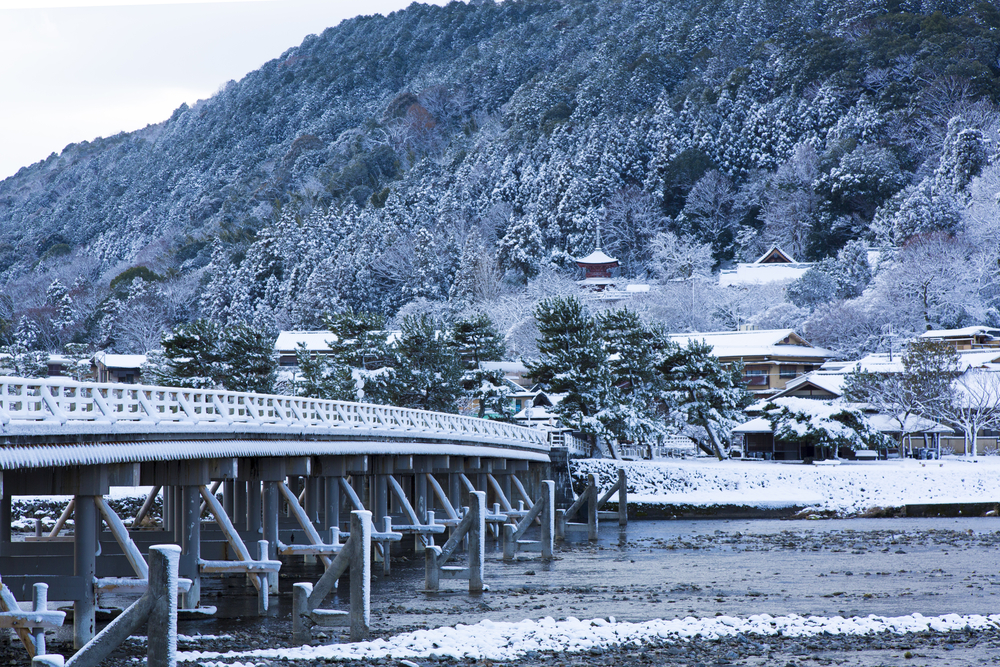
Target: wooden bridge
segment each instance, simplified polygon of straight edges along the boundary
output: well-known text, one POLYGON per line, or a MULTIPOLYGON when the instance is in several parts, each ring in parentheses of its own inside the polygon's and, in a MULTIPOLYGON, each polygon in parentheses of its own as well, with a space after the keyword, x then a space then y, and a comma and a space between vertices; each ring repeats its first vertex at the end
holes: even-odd
MULTIPOLYGON (((210 390, 4 377, 0 379, 0 466, 3 493, 0 505, 0 573, 6 588, 0 591, 0 617, 11 612, 15 600, 30 600, 36 584, 47 584, 48 599, 73 602, 73 642, 78 649, 94 638, 101 594, 144 590, 150 577, 147 561, 151 544, 180 545, 181 609, 201 608, 201 578, 226 573, 244 574, 259 593, 261 612, 276 592, 282 556, 309 555, 329 565, 343 547, 355 510, 371 512, 373 556, 388 571, 392 548, 437 549, 434 539, 463 525, 463 506, 485 504, 485 526, 499 536, 502 524, 523 518, 535 506, 552 506, 551 500, 539 500, 546 489, 551 497, 549 446, 543 432, 481 419, 377 405, 210 390), (11 502, 17 496, 71 496, 54 528, 12 541, 11 502), (130 523, 116 514, 106 499, 112 487, 150 487, 146 502, 130 523), (162 498, 162 521, 151 521, 150 509, 162 498), (61 535, 70 517, 75 523, 72 537, 61 535), (201 522, 205 513, 215 520, 215 526, 201 522)), ((13 620, 30 654, 36 653, 38 625, 13 620)))

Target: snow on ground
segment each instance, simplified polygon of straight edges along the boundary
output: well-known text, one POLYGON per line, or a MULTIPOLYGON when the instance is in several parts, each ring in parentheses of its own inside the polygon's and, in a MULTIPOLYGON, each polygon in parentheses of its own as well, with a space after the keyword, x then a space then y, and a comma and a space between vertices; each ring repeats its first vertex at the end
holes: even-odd
POLYGON ((743 618, 722 616, 711 618, 660 619, 637 623, 601 619, 581 620, 570 618, 560 621, 549 618, 516 622, 497 622, 486 620, 474 625, 462 625, 417 631, 367 642, 221 653, 216 652, 190 651, 178 653, 178 662, 197 662, 208 667, 234 664, 223 660, 269 659, 304 660, 345 660, 371 658, 464 658, 495 661, 518 659, 529 651, 582 652, 590 649, 655 642, 679 642, 698 637, 711 640, 743 634, 794 637, 805 637, 823 634, 860 636, 883 633, 943 632, 1000 628, 1000 615, 947 615, 927 618, 919 614, 897 617, 824 617, 791 615, 775 617, 764 614, 743 618))
POLYGON ((730 505, 767 508, 802 506, 849 515, 877 507, 897 507, 907 504, 931 503, 1000 502, 1000 457, 961 458, 946 457, 941 460, 901 460, 847 463, 837 466, 823 466, 735 460, 693 459, 657 462, 619 462, 601 459, 575 461, 573 472, 578 481, 589 472, 597 473, 599 485, 606 491, 617 481, 617 468, 626 468, 630 503, 701 506, 730 505))

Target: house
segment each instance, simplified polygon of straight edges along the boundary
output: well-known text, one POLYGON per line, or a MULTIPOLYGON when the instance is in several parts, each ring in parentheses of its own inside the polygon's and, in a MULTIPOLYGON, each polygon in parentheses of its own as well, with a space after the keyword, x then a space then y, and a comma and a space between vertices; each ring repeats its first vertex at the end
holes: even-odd
POLYGON ((305 344, 306 350, 311 353, 326 354, 330 352, 328 341, 336 340, 336 336, 326 329, 325 331, 280 331, 274 345, 275 353, 278 357, 279 366, 285 367, 292 366, 297 366, 296 352, 298 351, 300 342, 305 344))
POLYGON ((141 365, 146 362, 146 355, 140 354, 113 354, 101 351, 94 355, 91 362, 93 377, 97 382, 135 384, 141 382, 141 365))
POLYGON ((839 398, 843 395, 843 387, 846 375, 842 372, 817 370, 788 381, 783 389, 771 397, 776 398, 788 396, 821 400, 831 400, 839 398))
POLYGON ((791 329, 735 331, 681 334, 670 334, 669 339, 683 346, 693 341, 704 341, 712 346, 714 354, 725 364, 742 362, 744 366, 744 377, 749 391, 763 397, 770 396, 783 389, 789 381, 815 370, 834 356, 833 352, 824 348, 814 347, 791 329))
MULTIPOLYGON (((890 437, 897 445, 885 452, 886 456, 900 456, 901 451, 914 451, 914 441, 918 441, 916 447, 934 451, 939 458, 941 451, 943 435, 953 434, 953 430, 934 421, 913 415, 906 416, 902 421, 895 416, 876 413, 871 413, 864 416, 870 427, 890 437), (904 442, 903 433, 907 434, 904 442)), ((732 430, 733 440, 740 444, 743 458, 785 461, 800 461, 815 457, 817 453, 812 445, 798 442, 775 440, 771 424, 766 416, 758 416, 732 430)), ((841 458, 851 459, 856 458, 854 451, 842 450, 837 454, 841 458)))
POLYGON ((991 349, 1000 351, 1000 329, 983 326, 970 326, 965 328, 942 330, 929 330, 919 336, 919 340, 947 342, 954 344, 959 352, 975 350, 987 350, 991 349))
POLYGON ((762 256, 752 263, 738 263, 735 269, 721 270, 719 277, 719 285, 724 287, 731 286, 759 285, 778 282, 790 282, 798 279, 815 264, 811 262, 798 262, 791 255, 773 244, 762 256))

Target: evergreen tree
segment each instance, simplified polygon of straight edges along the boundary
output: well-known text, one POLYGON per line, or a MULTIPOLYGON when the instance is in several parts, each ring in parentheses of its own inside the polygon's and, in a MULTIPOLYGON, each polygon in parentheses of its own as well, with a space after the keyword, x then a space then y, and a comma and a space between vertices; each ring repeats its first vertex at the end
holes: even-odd
POLYGON ((408 317, 403 320, 400 335, 392 351, 393 365, 395 372, 395 394, 392 404, 405 407, 444 412, 455 412, 462 390, 461 383, 462 371, 460 359, 447 344, 437 322, 426 315, 408 317))
POLYGON ((213 388, 219 386, 225 374, 225 361, 221 348, 222 335, 220 326, 209 320, 201 319, 181 325, 162 337, 163 359, 165 365, 161 368, 151 368, 156 383, 168 386, 198 388, 213 388))
POLYGON ((635 312, 624 309, 606 312, 597 318, 598 325, 606 342, 608 364, 617 392, 620 396, 620 402, 609 410, 615 415, 608 423, 610 430, 615 433, 619 440, 647 444, 662 436, 665 430, 665 423, 658 413, 657 377, 655 363, 664 349, 669 343, 661 330, 646 328, 635 312))
POLYGON ((18 377, 33 378, 43 378, 48 376, 48 353, 42 350, 37 349, 39 337, 37 327, 34 322, 26 317, 22 317, 17 326, 12 344, 1 348, 4 374, 18 377))
POLYGON ((541 302, 534 310, 538 335, 539 361, 527 363, 528 376, 548 391, 564 395, 553 410, 567 426, 581 432, 606 438, 615 436, 606 423, 617 418, 608 411, 617 408, 621 400, 608 361, 608 354, 597 324, 585 311, 580 301, 574 297, 563 298, 555 297, 541 302))
POLYGON ((464 371, 462 381, 462 385, 467 395, 478 403, 478 416, 483 419, 489 411, 496 418, 508 420, 512 415, 509 397, 512 389, 504 379, 503 371, 497 370, 486 370, 481 368, 481 361, 497 361, 503 358, 504 350, 503 338, 489 317, 482 313, 471 317, 460 319, 450 329, 448 342, 461 361, 464 371))
POLYGON ((744 409, 753 401, 743 382, 741 363, 726 368, 712 353, 712 347, 703 341, 691 341, 687 347, 674 346, 666 347, 656 365, 662 383, 661 398, 666 406, 681 423, 702 429, 706 437, 694 438, 702 449, 722 460, 725 456, 723 447, 730 431, 744 419, 744 409))
POLYGON ((274 392, 277 364, 274 357, 273 339, 259 330, 242 323, 227 327, 222 336, 221 345, 221 355, 224 368, 223 384, 226 390, 269 394, 274 392))

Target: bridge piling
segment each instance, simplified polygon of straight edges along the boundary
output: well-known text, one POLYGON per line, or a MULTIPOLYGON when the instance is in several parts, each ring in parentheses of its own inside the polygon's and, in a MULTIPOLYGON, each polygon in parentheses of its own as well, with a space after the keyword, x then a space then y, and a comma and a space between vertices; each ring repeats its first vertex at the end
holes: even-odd
MULTIPOLYGON (((280 508, 278 482, 269 480, 263 483, 263 515, 264 523, 263 530, 264 538, 269 546, 266 556, 268 560, 277 560, 279 539, 278 533, 280 508)), ((268 592, 272 594, 278 594, 279 579, 277 571, 268 574, 267 580, 268 584, 268 592)), ((266 557, 262 554, 261 558, 266 557)))
POLYGON ((96 595, 93 583, 96 573, 96 562, 98 525, 96 501, 93 495, 76 495, 75 500, 74 561, 74 574, 85 582, 80 594, 80 598, 74 601, 74 613, 73 628, 74 648, 80 649, 93 639, 96 627, 96 595))
POLYGON ((199 486, 186 485, 180 487, 183 507, 183 528, 181 544, 181 553, 179 561, 179 575, 192 581, 191 587, 182 596, 182 609, 196 609, 200 602, 200 572, 199 565, 201 557, 201 539, 200 518, 201 494, 199 486))
POLYGON ((324 528, 328 530, 335 528, 340 529, 340 498, 341 494, 339 481, 338 477, 332 476, 328 476, 323 478, 325 486, 325 505, 324 528))

